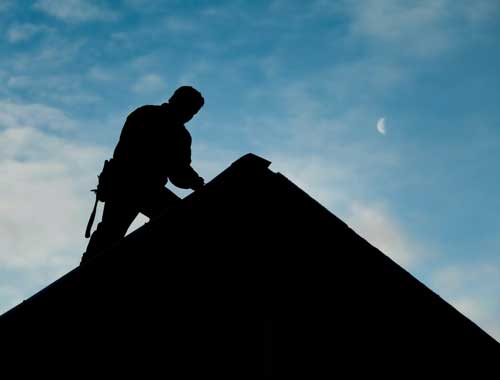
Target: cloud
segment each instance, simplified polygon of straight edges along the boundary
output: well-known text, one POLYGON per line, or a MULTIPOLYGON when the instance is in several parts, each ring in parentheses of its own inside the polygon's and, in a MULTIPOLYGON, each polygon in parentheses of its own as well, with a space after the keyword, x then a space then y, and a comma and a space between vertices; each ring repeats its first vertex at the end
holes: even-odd
POLYGON ((39 25, 28 23, 24 24, 20 24, 12 25, 7 31, 7 40, 11 43, 16 43, 28 40, 34 36, 43 32, 52 30, 46 26, 42 25, 39 25))
MULTIPOLYGON (((428 258, 427 250, 412 237, 412 227, 400 222, 391 209, 391 194, 396 190, 380 183, 382 178, 386 178, 399 164, 399 158, 394 151, 385 151, 373 144, 364 131, 373 123, 375 113, 368 107, 348 103, 345 110, 336 110, 329 114, 325 111, 339 106, 336 98, 331 96, 330 84, 339 94, 339 101, 351 95, 353 83, 359 80, 361 72, 371 67, 364 64, 352 70, 346 66, 329 73, 329 78, 336 78, 325 85, 315 78, 301 81, 290 81, 279 88, 255 93, 255 98, 259 99, 259 104, 271 104, 273 111, 282 106, 283 111, 278 117, 270 115, 261 118, 259 113, 255 114, 248 123, 250 127, 249 136, 255 139, 255 125, 259 125, 265 133, 265 141, 256 144, 273 163, 272 170, 278 170, 347 223, 359 234, 399 264, 410 270, 417 270, 428 258), (274 95, 268 100, 266 92, 274 95), (274 98, 281 99, 276 106, 274 98), (347 77, 340 74, 349 72, 347 77)), ((372 85, 378 90, 389 84, 382 80, 372 85)), ((364 74, 361 81, 366 89, 365 77, 377 77, 364 74)))
POLYGON ((23 292, 16 286, 6 284, 4 285, 0 285, 0 313, 9 309, 17 304, 23 297, 23 292))
MULTIPOLYGON (((94 104, 102 100, 101 95, 81 90, 79 81, 74 76, 54 75, 42 77, 35 75, 17 75, 5 78, 4 83, 6 83, 5 89, 12 93, 21 94, 27 90, 36 97, 45 99, 45 101, 69 105, 73 108, 77 105, 84 104, 94 104)), ((64 114, 60 126, 73 128, 75 122, 66 118, 64 121, 64 114)), ((29 110, 25 112, 37 112, 37 110, 29 110)))
POLYGON ((52 131, 59 129, 62 122, 74 125, 79 123, 66 117, 62 111, 39 104, 19 104, 0 101, 0 195, 0 233, 2 237, 0 241, 0 310, 4 311, 77 265, 86 243, 83 237, 84 228, 93 202, 92 194, 88 190, 95 185, 97 172, 106 153, 102 147, 84 144, 54 135, 52 131))
POLYGON ((142 94, 154 94, 165 90, 166 88, 165 82, 161 76, 154 74, 147 74, 138 79, 138 81, 133 85, 132 89, 136 92, 142 94))
POLYGON ((343 220, 357 233, 392 259, 407 270, 415 269, 427 259, 428 255, 406 230, 380 201, 374 201, 356 196, 352 186, 364 186, 359 183, 360 178, 353 182, 351 178, 353 174, 348 166, 333 163, 329 160, 318 156, 289 155, 283 153, 277 154, 271 153, 263 156, 273 161, 271 169, 282 173, 294 183, 343 220))
POLYGON ((363 204, 356 201, 351 203, 349 214, 346 221, 351 227, 355 231, 369 242, 404 268, 410 270, 422 262, 425 257, 422 250, 418 248, 419 244, 411 239, 408 234, 404 232, 402 227, 382 206, 374 204, 363 204))
MULTIPOLYGON (((0 106, 0 183, 0 235, 0 312, 5 311, 77 265, 87 243, 82 236, 93 204, 93 194, 88 190, 95 186, 98 173, 109 150, 99 146, 81 143, 70 138, 63 138, 54 134, 62 120, 78 126, 78 121, 70 119, 60 110, 40 104, 18 104, 13 102, 1 101, 0 106)), ((193 150, 193 164, 208 181, 238 156, 211 147, 197 145, 193 150)), ((129 229, 129 233, 146 222, 147 218, 139 216, 129 229)), ((102 203, 98 210, 97 221, 102 213, 102 203)))
POLYGON ((446 265, 435 270, 430 277, 430 283, 435 291, 439 294, 458 310, 477 324, 496 339, 500 342, 500 300, 497 295, 500 291, 500 264, 493 262, 471 262, 473 263, 453 264, 446 265))
POLYGON ((7 81, 6 82, 7 87, 12 88, 29 88, 33 84, 33 80, 29 77, 24 75, 18 75, 20 76, 15 76, 9 77, 7 81))
POLYGON ((75 143, 29 127, 6 129, 0 132, 0 174, 2 178, 0 189, 2 196, 0 200, 0 230, 2 237, 0 241, 0 287, 8 286, 17 292, 11 292, 6 299, 0 299, 0 309, 4 310, 52 281, 78 264, 79 257, 84 250, 85 244, 83 233, 93 200, 91 194, 87 191, 95 182, 96 164, 103 156, 103 151, 99 148, 75 143))
POLYGON ((491 15, 498 14, 500 7, 498 2, 486 0, 471 4, 449 0, 442 0, 438 1, 428 0, 414 2, 410 4, 396 0, 369 0, 361 2, 343 2, 343 8, 351 19, 350 28, 351 36, 364 38, 378 45, 385 51, 390 47, 397 48, 399 56, 410 56, 416 58, 430 58, 438 56, 463 43, 463 30, 466 29, 469 36, 475 33, 477 27, 492 19, 491 15), (459 34, 458 28, 462 28, 459 34))
POLYGON ((78 38, 69 39, 64 36, 53 33, 49 33, 47 37, 42 39, 41 43, 29 49, 23 49, 14 54, 5 56, 1 62, 2 67, 6 68, 11 74, 18 73, 25 75, 28 73, 37 74, 41 77, 48 72, 60 75, 64 75, 68 63, 72 61, 79 55, 80 51, 85 44, 86 40, 78 38), (62 68, 63 64, 66 67, 62 68))
POLYGON ((384 135, 386 134, 385 119, 386 118, 380 118, 377 122, 376 126, 377 130, 380 134, 384 135))
POLYGON ((78 186, 83 184, 80 176, 87 174, 86 178, 91 184, 88 169, 84 172, 80 167, 84 161, 96 160, 100 151, 71 144, 62 139, 55 138, 31 128, 22 128, 2 132, 0 136, 0 148, 6 150, 0 162, 0 174, 4 180, 1 187, 2 198, 0 202, 2 217, 0 224, 3 236, 0 246, 0 262, 3 270, 12 269, 33 269, 42 270, 46 267, 68 267, 71 263, 75 263, 82 249, 79 244, 85 218, 92 200, 90 194, 87 201, 83 196, 83 191, 78 186))
POLYGON ((178 17, 177 17, 170 16, 165 19, 165 25, 168 31, 169 31, 173 33, 180 33, 191 32, 196 30, 196 25, 193 21, 186 19, 178 17))
POLYGON ((433 273, 432 280, 435 285, 453 297, 463 294, 463 289, 477 289, 486 285, 480 280, 485 280, 488 282, 500 291, 500 282, 497 281, 500 276, 500 263, 495 263, 477 262, 473 263, 448 265, 437 270, 433 273))
POLYGON ((377 1, 371 0, 360 3, 353 3, 351 10, 353 21, 351 26, 353 34, 368 37, 383 43, 405 46, 404 52, 423 57, 435 55, 449 48, 453 41, 449 29, 445 26, 448 8, 444 1, 423 1, 409 5, 393 0, 387 0, 377 1))
POLYGON ((281 173, 327 208, 336 211, 339 204, 344 202, 345 200, 338 186, 333 186, 334 183, 343 181, 342 177, 348 174, 339 165, 335 165, 317 156, 311 155, 307 156, 301 155, 291 155, 285 152, 276 152, 270 151, 262 156, 272 162, 271 170, 276 171, 281 173))
POLYGON ((47 266, 66 266, 76 258, 67 255, 79 255, 83 241, 80 237, 87 214, 92 202, 92 197, 86 190, 95 184, 96 162, 103 158, 103 151, 100 147, 87 146, 43 132, 32 127, 4 128, 0 133, 0 174, 3 179, 0 186, 0 212, 2 216, 0 223, 3 238, 0 244, 0 263, 2 269, 41 269, 47 266))
POLYGON ((159 6, 161 6, 162 2, 157 0, 124 0, 124 4, 132 8, 136 11, 147 12, 152 12, 158 9, 159 6))
POLYGON ((109 81, 113 79, 114 79, 114 75, 108 70, 101 67, 95 66, 90 69, 88 73, 88 77, 94 80, 101 81, 109 81))
POLYGON ((345 164, 337 163, 319 155, 290 154, 290 152, 278 152, 270 150, 261 155, 272 161, 271 170, 280 172, 344 221, 357 233, 397 263, 428 284, 436 292, 461 312, 498 340, 500 340, 500 302, 497 295, 500 290, 500 266, 492 263, 455 265, 438 267, 436 260, 439 256, 431 247, 413 237, 407 226, 401 223, 393 214, 386 201, 369 199, 369 194, 358 193, 357 189, 369 187, 359 171, 345 164), (432 275, 420 276, 424 269, 432 275))
POLYGON ((473 3, 467 2, 463 2, 457 5, 457 7, 468 23, 477 24, 483 24, 490 21, 494 21, 500 13, 500 2, 493 0, 477 0, 473 3))
POLYGON ((78 123, 68 117, 61 110, 41 104, 21 104, 8 101, 0 101, 0 128, 8 128, 6 129, 31 127, 32 128, 53 130, 65 130, 77 128, 78 123))
POLYGON ((13 2, 10 0, 0 0, 0 12, 6 11, 7 10, 12 6, 13 2))
POLYGON ((101 6, 90 0, 37 0, 34 5, 34 8, 66 22, 76 22, 101 21, 110 21, 118 19, 118 14, 114 11, 104 6, 101 6))
POLYGON ((498 316, 498 302, 493 301, 495 298, 485 299, 478 294, 474 294, 476 295, 455 298, 449 300, 450 304, 484 330, 499 342, 500 342, 500 319, 498 316), (495 302, 493 306, 491 301, 495 302))

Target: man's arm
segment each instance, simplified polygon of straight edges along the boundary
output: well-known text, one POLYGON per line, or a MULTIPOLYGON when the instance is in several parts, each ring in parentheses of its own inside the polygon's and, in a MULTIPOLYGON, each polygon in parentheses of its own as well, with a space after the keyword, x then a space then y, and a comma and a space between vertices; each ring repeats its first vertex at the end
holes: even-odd
POLYGON ((186 189, 191 189, 196 190, 200 188, 204 185, 204 179, 198 175, 198 174, 191 166, 191 137, 187 130, 183 140, 185 144, 180 143, 176 146, 183 148, 181 150, 176 152, 176 156, 173 160, 170 170, 169 179, 175 186, 186 189))
POLYGON ((198 175, 194 169, 189 165, 185 167, 176 168, 177 170, 172 171, 169 177, 173 185, 180 188, 196 190, 200 188, 204 185, 204 179, 198 175))

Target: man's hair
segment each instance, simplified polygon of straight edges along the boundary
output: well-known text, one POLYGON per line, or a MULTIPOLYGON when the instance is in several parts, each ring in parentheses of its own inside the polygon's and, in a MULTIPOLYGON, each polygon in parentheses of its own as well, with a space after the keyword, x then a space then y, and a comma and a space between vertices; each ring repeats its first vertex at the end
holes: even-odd
POLYGON ((190 86, 181 86, 176 90, 170 98, 169 101, 170 104, 179 104, 184 106, 188 105, 200 108, 204 105, 204 99, 202 95, 199 91, 194 88, 190 86))

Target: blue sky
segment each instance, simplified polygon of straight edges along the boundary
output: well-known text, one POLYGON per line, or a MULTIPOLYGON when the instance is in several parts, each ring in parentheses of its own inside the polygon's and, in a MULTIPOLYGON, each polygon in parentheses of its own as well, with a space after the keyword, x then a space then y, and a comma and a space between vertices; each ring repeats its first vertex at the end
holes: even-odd
MULTIPOLYGON (((344 1, 146 1, 48 0, 26 1, 0 0, 0 194, 0 311, 4 311, 77 265, 87 242, 82 237, 93 200, 90 192, 103 160, 110 156, 126 115, 139 105, 163 103, 177 86, 187 84, 197 87, 205 95, 206 106, 188 125, 193 136, 193 164, 207 181, 244 153, 253 152, 271 160, 273 170, 280 171, 492 335, 500 340, 500 239, 497 234, 500 218, 499 183, 496 163, 500 158, 500 75, 500 3, 496 1, 424 0, 412 2, 388 0, 344 1)), ((147 220, 139 217, 133 229, 147 220)))

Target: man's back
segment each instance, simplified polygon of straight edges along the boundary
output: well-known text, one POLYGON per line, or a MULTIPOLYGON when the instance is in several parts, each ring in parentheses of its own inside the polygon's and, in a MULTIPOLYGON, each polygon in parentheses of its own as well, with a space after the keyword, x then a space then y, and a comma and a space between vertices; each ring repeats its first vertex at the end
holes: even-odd
POLYGON ((154 105, 146 105, 138 108, 129 115, 122 130, 119 141, 114 152, 113 159, 126 177, 133 181, 146 181, 141 185, 155 184, 164 186, 171 174, 190 165, 191 161, 191 136, 182 123, 176 120, 170 113, 168 103, 160 106, 154 105))

